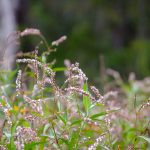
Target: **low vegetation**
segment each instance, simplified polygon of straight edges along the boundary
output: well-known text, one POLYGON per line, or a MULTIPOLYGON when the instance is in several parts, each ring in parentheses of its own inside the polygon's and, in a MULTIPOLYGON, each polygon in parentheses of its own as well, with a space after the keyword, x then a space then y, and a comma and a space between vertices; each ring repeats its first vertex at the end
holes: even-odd
POLYGON ((18 53, 16 59, 17 69, 12 71, 6 71, 1 69, 0 76, 0 115, 1 119, 0 124, 0 149, 3 150, 7 149, 12 150, 48 150, 52 149, 69 150, 85 150, 83 149, 94 150, 98 149, 105 150, 125 150, 123 149, 133 150, 137 149, 142 150, 150 149, 150 125, 149 110, 150 102, 149 98, 150 94, 150 77, 140 81, 136 80, 134 73, 130 74, 128 82, 124 82, 118 72, 108 68, 106 72, 107 78, 104 87, 104 92, 100 91, 94 86, 89 83, 87 77, 79 67, 79 63, 71 64, 69 60, 64 60, 65 68, 55 68, 54 61, 48 63, 47 59, 50 54, 56 50, 57 46, 65 40, 66 40, 66 36, 64 36, 49 45, 38 29, 27 29, 22 32, 17 32, 17 39, 30 35, 40 36, 41 41, 31 53, 18 53), (41 53, 40 49, 40 45, 44 45, 48 50, 41 53), (63 80, 61 75, 60 77, 58 72, 64 72, 63 80))

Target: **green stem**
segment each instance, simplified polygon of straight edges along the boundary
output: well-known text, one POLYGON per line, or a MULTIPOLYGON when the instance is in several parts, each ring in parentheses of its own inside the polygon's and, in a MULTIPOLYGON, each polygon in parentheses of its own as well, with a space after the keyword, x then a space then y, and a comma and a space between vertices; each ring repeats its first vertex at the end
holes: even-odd
POLYGON ((55 140, 59 148, 60 150, 61 148, 59 144, 58 140, 55 129, 52 122, 51 121, 51 125, 54 132, 55 140))

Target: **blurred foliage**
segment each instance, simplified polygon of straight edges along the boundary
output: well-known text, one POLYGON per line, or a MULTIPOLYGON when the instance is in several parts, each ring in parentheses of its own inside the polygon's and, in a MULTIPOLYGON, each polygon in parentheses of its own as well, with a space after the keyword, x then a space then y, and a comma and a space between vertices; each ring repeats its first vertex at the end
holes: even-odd
MULTIPOLYGON (((58 60, 57 66, 62 65, 64 59, 69 59, 74 62, 75 61, 80 62, 81 67, 84 68, 90 79, 96 76, 99 77, 99 71, 100 66, 99 59, 99 55, 103 54, 106 67, 112 68, 119 71, 125 78, 131 72, 136 72, 139 77, 148 76, 150 73, 150 62, 149 60, 150 56, 149 49, 150 45, 149 40, 150 31, 149 26, 150 22, 148 19, 150 12, 149 7, 150 1, 146 0, 138 0, 140 1, 132 0, 133 1, 127 0, 126 1, 120 0, 109 1, 105 0, 82 0, 78 1, 62 0, 50 0, 52 1, 44 0, 30 0, 26 9, 25 9, 22 17, 27 17, 26 21, 20 24, 18 28, 31 27, 39 28, 49 41, 55 40, 64 34, 68 36, 68 40, 59 48, 57 54, 52 57, 58 60)), ((23 44, 23 47, 30 50, 31 46, 29 47, 25 46, 28 44, 23 44)), ((32 42, 30 39, 30 43, 32 46, 32 42)))

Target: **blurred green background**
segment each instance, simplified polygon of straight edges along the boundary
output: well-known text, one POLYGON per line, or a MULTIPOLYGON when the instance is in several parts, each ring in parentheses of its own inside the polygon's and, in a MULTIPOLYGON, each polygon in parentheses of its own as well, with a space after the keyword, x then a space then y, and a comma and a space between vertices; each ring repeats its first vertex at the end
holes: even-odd
MULTIPOLYGON (((119 71, 124 78, 127 78, 130 72, 135 72, 139 78, 145 77, 150 75, 150 10, 149 8, 150 4, 150 0, 20 0, 19 8, 16 13, 18 25, 18 29, 22 30, 27 27, 31 27, 38 28, 43 34, 47 39, 49 43, 57 39, 63 35, 67 35, 68 39, 62 44, 58 48, 57 53, 53 55, 51 59, 55 57, 57 60, 56 66, 63 66, 64 59, 68 59, 72 62, 78 61, 81 67, 85 72, 90 79, 100 78, 100 73, 101 67, 111 68, 119 71)), ((33 44, 31 40, 28 45, 24 43, 22 49, 31 50, 33 44)))

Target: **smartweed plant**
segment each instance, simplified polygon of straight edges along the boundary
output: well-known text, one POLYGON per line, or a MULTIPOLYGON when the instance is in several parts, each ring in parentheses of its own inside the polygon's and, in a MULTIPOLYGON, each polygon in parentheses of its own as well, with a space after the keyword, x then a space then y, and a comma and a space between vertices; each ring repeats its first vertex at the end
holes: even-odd
POLYGON ((144 121, 140 113, 144 108, 149 106, 149 100, 147 103, 143 103, 135 112, 135 116, 130 116, 130 112, 134 112, 127 107, 124 109, 126 104, 118 105, 114 102, 115 98, 119 99, 116 92, 109 91, 102 95, 95 86, 89 86, 88 78, 80 68, 78 63, 71 64, 69 60, 65 60, 65 68, 55 68, 54 62, 49 63, 46 57, 56 50, 57 46, 67 39, 67 37, 63 36, 49 45, 42 34, 38 29, 26 29, 22 32, 17 32, 18 39, 27 36, 32 35, 40 37, 41 41, 31 53, 19 53, 16 60, 17 66, 17 71, 5 72, 1 72, 0 77, 1 77, 0 94, 0 114, 1 119, 0 124, 0 149, 5 150, 5 149, 14 150, 54 150, 52 149, 61 150, 94 150, 99 149, 104 150, 144 148, 144 149, 149 148, 148 142, 150 142, 149 138, 142 135, 147 135, 143 129, 146 129, 148 121, 145 122, 145 127, 141 127, 141 123, 137 120, 144 121), (63 84, 59 85, 56 76, 59 70, 63 70, 65 76, 63 84), (47 49, 48 50, 40 54, 40 44, 44 44, 47 49), (11 80, 16 75, 16 81, 15 85, 11 80), (129 122, 125 122, 129 119, 129 122))
MULTIPOLYGON (((16 82, 16 90, 11 93, 11 96, 8 95, 6 85, 1 85, 1 102, 0 104, 3 118, 3 122, 1 128, 1 140, 0 144, 2 149, 15 149, 19 150, 28 149, 67 149, 73 150, 74 149, 86 149, 93 150, 98 147, 102 149, 111 149, 111 137, 109 129, 111 123, 108 116, 112 111, 105 104, 105 96, 102 96, 96 87, 92 86, 88 86, 88 79, 84 73, 79 67, 79 63, 71 64, 69 62, 65 69, 65 78, 63 85, 59 86, 57 83, 56 74, 56 70, 60 68, 54 68, 52 64, 46 62, 46 56, 50 54, 61 43, 66 40, 66 36, 62 36, 59 40, 53 41, 50 47, 38 29, 27 29, 22 32, 18 32, 18 37, 23 37, 29 35, 35 35, 40 37, 42 41, 47 47, 47 51, 40 56, 38 55, 39 51, 39 47, 36 47, 34 51, 30 53, 19 54, 16 60, 18 67, 16 82)), ((14 84, 12 86, 14 89, 14 84)))

